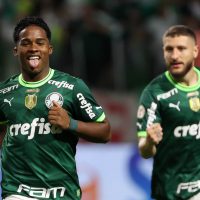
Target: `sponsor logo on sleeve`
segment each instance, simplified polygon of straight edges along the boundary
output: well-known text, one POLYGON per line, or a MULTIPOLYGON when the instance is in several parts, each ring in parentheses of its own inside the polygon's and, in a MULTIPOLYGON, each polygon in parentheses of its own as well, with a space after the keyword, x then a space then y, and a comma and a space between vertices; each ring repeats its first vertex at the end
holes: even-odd
POLYGON ((93 108, 91 104, 87 102, 87 101, 83 94, 82 93, 78 93, 77 96, 78 99, 81 105, 80 106, 81 109, 84 109, 90 118, 91 119, 92 119, 96 116, 94 112, 93 113, 93 108))
POLYGON ((155 113, 157 108, 157 104, 154 102, 152 102, 151 105, 151 107, 147 109, 148 117, 147 122, 147 126, 148 128, 151 124, 152 125, 156 118, 156 114, 155 113))

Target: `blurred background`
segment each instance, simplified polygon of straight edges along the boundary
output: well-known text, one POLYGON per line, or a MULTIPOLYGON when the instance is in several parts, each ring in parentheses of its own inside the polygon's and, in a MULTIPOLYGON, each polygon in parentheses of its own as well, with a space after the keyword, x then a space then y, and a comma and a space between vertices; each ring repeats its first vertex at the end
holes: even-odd
MULTIPOLYGON (((150 181, 152 166, 152 159, 146 160, 140 158, 137 150, 136 123, 136 117, 139 95, 146 84, 154 77, 165 70, 165 65, 163 61, 162 48, 162 35, 169 26, 176 24, 183 24, 188 25, 196 31, 198 41, 200 42, 200 0, 194 0, 79 0, 0 0, 0 64, 1 68, 0 81, 7 79, 10 76, 19 72, 18 63, 12 52, 14 45, 12 38, 13 29, 18 20, 28 15, 35 15, 43 17, 50 27, 52 31, 52 43, 54 47, 54 53, 51 58, 51 65, 52 67, 82 78, 88 84, 97 100, 103 107, 111 123, 113 136, 111 142, 105 145, 95 144, 91 144, 81 140, 77 149, 77 163, 81 186, 83 190, 83 200, 150 200, 150 181)), ((196 65, 200 65, 199 57, 196 61, 196 65)))

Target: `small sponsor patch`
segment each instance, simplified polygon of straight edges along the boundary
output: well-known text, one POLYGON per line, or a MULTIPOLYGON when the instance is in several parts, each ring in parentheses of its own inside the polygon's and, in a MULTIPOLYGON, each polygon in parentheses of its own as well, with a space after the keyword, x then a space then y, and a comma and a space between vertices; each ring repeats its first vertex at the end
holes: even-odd
POLYGON ((27 88, 26 93, 36 93, 40 92, 40 89, 38 88, 34 88, 36 89, 28 89, 27 88))
POLYGON ((144 117, 145 113, 145 109, 143 105, 140 105, 138 108, 137 114, 137 118, 142 119, 144 117))
POLYGON ((190 109, 194 111, 194 112, 198 112, 200 109, 200 99, 197 97, 191 97, 193 98, 189 98, 189 103, 190 109))
POLYGON ((37 98, 36 94, 27 94, 27 96, 25 98, 25 106, 29 109, 31 110, 32 109, 37 105, 37 98))

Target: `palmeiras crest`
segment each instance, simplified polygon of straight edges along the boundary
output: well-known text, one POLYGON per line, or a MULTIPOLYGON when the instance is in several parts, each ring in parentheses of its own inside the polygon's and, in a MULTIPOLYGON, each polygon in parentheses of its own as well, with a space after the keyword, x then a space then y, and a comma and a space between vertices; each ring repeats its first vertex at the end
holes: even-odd
POLYGON ((37 104, 37 98, 36 94, 27 94, 27 96, 25 98, 25 106, 29 109, 30 109, 34 108, 37 104))
POLYGON ((59 93, 55 92, 50 93, 47 97, 46 95, 45 102, 45 103, 48 108, 51 108, 53 105, 53 101, 57 102, 60 106, 62 106, 64 101, 64 100, 63 96, 59 93))

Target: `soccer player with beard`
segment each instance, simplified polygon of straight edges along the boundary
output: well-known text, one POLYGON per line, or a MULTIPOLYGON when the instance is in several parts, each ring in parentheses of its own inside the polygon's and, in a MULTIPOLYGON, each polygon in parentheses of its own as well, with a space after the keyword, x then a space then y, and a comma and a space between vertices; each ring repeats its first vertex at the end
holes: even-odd
POLYGON ((176 25, 169 28, 163 35, 163 50, 165 62, 167 67, 167 71, 157 77, 149 83, 143 91, 140 100, 137 115, 137 126, 139 141, 138 145, 142 157, 147 158, 153 157, 152 186, 152 198, 158 200, 200 200, 200 73, 199 68, 194 67, 194 61, 198 54, 198 48, 194 31, 187 26, 181 25, 176 25))
POLYGON ((15 43, 14 54, 18 59, 20 64, 21 74, 13 76, 6 81, 0 84, 0 123, 6 125, 6 134, 3 141, 2 150, 2 197, 6 200, 52 199, 61 200, 81 200, 81 194, 75 162, 76 148, 79 138, 83 138, 92 142, 103 143, 108 142, 111 136, 110 129, 110 125, 101 106, 99 106, 86 84, 80 79, 63 72, 51 68, 49 62, 49 57, 53 52, 53 48, 50 43, 51 39, 51 33, 47 24, 40 17, 27 17, 19 21, 14 30, 13 38, 15 43))

